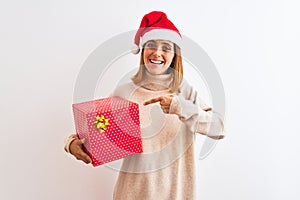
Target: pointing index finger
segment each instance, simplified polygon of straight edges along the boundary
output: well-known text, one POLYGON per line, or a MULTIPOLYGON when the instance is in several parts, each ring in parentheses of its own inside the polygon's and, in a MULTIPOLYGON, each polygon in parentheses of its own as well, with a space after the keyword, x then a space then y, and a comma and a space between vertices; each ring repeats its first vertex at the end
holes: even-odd
POLYGON ((145 102, 144 103, 145 106, 153 103, 160 102, 162 99, 162 97, 157 97, 152 99, 151 99, 145 102))

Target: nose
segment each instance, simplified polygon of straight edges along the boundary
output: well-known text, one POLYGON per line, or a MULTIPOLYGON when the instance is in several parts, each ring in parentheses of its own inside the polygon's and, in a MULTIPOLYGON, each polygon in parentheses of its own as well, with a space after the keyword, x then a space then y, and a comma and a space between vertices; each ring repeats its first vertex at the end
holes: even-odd
POLYGON ((162 48, 158 47, 159 48, 155 48, 153 54, 154 55, 158 57, 162 55, 163 51, 162 52, 162 48))

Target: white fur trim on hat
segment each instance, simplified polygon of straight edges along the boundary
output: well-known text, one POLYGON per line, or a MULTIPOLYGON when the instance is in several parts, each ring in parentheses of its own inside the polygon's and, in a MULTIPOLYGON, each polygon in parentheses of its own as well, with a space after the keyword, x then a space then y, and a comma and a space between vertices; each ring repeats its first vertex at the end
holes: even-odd
POLYGON ((155 29, 146 33, 141 37, 140 44, 142 47, 147 41, 152 40, 167 40, 177 44, 180 47, 182 47, 182 39, 180 35, 176 32, 168 29, 155 29))

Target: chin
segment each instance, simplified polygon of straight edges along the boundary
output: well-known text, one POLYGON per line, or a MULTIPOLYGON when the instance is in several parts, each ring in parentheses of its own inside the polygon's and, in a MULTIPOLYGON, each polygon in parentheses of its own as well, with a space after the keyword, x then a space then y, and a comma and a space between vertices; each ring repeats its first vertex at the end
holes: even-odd
POLYGON ((148 70, 147 68, 147 72, 153 75, 159 75, 167 73, 166 72, 158 70, 148 70))
POLYGON ((152 67, 148 67, 150 68, 146 67, 147 72, 153 75, 158 75, 165 74, 167 70, 157 69, 156 69, 152 67))

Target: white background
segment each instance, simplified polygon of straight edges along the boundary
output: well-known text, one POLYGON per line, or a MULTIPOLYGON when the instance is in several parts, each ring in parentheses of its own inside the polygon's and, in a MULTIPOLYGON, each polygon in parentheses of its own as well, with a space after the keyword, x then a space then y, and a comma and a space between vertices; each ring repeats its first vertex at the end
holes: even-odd
POLYGON ((0 90, 1 144, 0 199, 9 200, 30 199, 34 200, 47 199, 68 200, 97 199, 110 200, 116 178, 116 172, 104 167, 94 168, 77 161, 63 151, 63 142, 65 137, 74 131, 71 107, 74 87, 81 66, 92 51, 109 38, 123 32, 138 28, 143 15, 153 10, 165 11, 181 32, 194 40, 205 50, 215 63, 223 82, 226 95, 226 122, 227 136, 225 140, 219 142, 213 152, 203 160, 198 160, 198 198, 205 200, 254 200, 276 200, 283 199, 296 200, 300 198, 300 162, 299 158, 300 146, 298 142, 300 132, 298 116, 300 83, 298 74, 300 65, 299 58, 300 34, 299 17, 299 2, 289 0, 259 0, 163 1, 159 0, 147 1, 88 1, 64 0, 40 1, 36 0, 20 1, 13 0, 0 2, 0 90))

